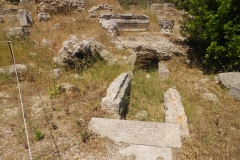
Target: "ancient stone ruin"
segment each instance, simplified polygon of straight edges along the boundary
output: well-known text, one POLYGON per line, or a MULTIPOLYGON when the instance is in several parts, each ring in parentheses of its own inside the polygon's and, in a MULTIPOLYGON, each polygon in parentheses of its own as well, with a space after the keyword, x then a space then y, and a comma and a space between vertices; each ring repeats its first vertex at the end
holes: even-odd
POLYGON ((75 36, 71 36, 70 39, 63 42, 62 47, 59 52, 57 57, 54 57, 54 62, 58 64, 68 66, 72 68, 78 67, 79 61, 82 65, 81 60, 85 59, 84 60, 86 61, 88 59, 99 57, 111 64, 117 63, 117 58, 112 55, 111 53, 106 50, 105 46, 100 43, 94 39, 86 39, 82 40, 78 38, 75 36))
POLYGON ((102 99, 101 108, 107 110, 114 114, 115 118, 120 118, 125 115, 124 114, 129 102, 128 103, 129 97, 128 99, 130 92, 129 93, 130 89, 131 76, 127 73, 122 73, 120 76, 113 81, 107 91, 107 96, 102 99))
POLYGON ((95 18, 99 18, 100 15, 99 12, 108 12, 108 13, 113 11, 112 7, 110 5, 106 4, 102 4, 100 5, 92 7, 89 11, 88 9, 88 12, 90 17, 95 18))
POLYGON ((101 25, 107 21, 114 21, 118 24, 118 28, 119 30, 128 31, 144 31, 148 29, 149 25, 149 17, 148 17, 144 15, 130 14, 103 14, 101 15, 100 16, 100 25, 101 25))
POLYGON ((46 0, 48 1, 42 0, 36 0, 37 8, 37 13, 53 13, 60 12, 73 11, 81 11, 85 10, 85 1, 83 0, 46 0))
POLYGON ((159 20, 160 32, 161 34, 165 34, 170 35, 172 34, 172 30, 174 26, 174 20, 159 20))
POLYGON ((31 12, 28 11, 24 9, 19 9, 18 12, 20 17, 19 20, 21 26, 24 27, 32 26, 33 22, 32 19, 31 12))

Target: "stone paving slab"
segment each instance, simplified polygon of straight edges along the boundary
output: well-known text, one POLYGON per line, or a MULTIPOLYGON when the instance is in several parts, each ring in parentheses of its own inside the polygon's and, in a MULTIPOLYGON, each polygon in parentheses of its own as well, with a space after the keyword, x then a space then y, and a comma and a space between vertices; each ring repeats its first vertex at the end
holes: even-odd
POLYGON ((155 160, 159 159, 168 160, 172 160, 172 150, 171 148, 159 147, 152 146, 136 145, 132 145, 128 147, 119 151, 122 154, 126 156, 130 156, 133 155, 135 156, 135 160, 155 160))
POLYGON ((101 138, 106 136, 111 139, 117 143, 122 143, 120 142, 131 144, 145 145, 154 146, 164 147, 181 148, 180 131, 179 126, 180 125, 171 123, 149 122, 138 121, 120 120, 114 119, 96 118, 92 118, 89 124, 89 128, 92 132, 100 134, 101 138))

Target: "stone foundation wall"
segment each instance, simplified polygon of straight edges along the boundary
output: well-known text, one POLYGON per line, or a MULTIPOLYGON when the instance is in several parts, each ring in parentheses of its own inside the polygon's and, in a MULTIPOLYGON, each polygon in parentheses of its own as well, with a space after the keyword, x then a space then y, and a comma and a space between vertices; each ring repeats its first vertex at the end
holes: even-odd
POLYGON ((85 1, 83 0, 35 0, 35 2, 37 5, 37 13, 45 13, 58 12, 71 11, 69 10, 81 11, 85 10, 85 1))

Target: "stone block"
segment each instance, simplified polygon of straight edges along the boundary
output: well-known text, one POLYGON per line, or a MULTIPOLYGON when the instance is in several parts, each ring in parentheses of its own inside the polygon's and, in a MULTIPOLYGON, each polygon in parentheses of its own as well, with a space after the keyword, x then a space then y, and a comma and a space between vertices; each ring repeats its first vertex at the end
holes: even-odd
POLYGON ((172 30, 174 25, 174 20, 161 20, 163 19, 159 20, 160 32, 160 33, 165 34, 172 34, 172 30))
POLYGON ((181 98, 177 90, 176 90, 172 88, 168 89, 164 95, 164 99, 165 115, 165 123, 172 123, 179 124, 181 136, 187 138, 191 137, 190 136, 190 135, 187 122, 187 118, 185 114, 183 104, 182 106, 181 98))
POLYGON ((150 122, 136 121, 122 120, 112 119, 96 118, 92 118, 89 124, 89 128, 92 132, 100 134, 101 138, 106 136, 114 141, 114 142, 119 143, 127 143, 129 144, 140 145, 157 146, 162 147, 181 148, 180 132, 178 124, 170 123, 150 122))
POLYGON ((159 63, 158 66, 158 72, 159 78, 160 80, 164 80, 168 79, 170 72, 166 65, 161 63, 159 63))
POLYGON ((30 35, 30 33, 26 28, 22 27, 13 27, 15 28, 10 28, 9 30, 8 37, 13 38, 20 39, 24 39, 30 35))
POLYGON ((49 21, 51 17, 50 16, 48 13, 39 13, 38 16, 38 20, 41 22, 45 21, 49 21))
POLYGON ((103 110, 104 109, 107 110, 113 113, 116 118, 121 118, 123 115, 127 107, 129 102, 129 98, 130 84, 131 78, 129 74, 127 73, 122 73, 121 75, 112 82, 110 86, 107 90, 107 94, 106 97, 102 98, 101 106, 103 110))
POLYGON ((234 85, 240 83, 240 72, 229 72, 225 73, 222 73, 218 74, 218 78, 221 83, 228 88, 229 88, 234 85))
POLYGON ((118 24, 118 28, 119 30, 128 31, 144 31, 148 29, 149 25, 149 17, 148 17, 144 15, 137 15, 130 13, 128 14, 104 14, 100 15, 100 22, 104 20, 110 20, 114 21, 118 24))
POLYGON ((32 26, 33 22, 32 19, 31 12, 27 11, 24 9, 19 9, 18 12, 20 16, 19 21, 21 26, 24 27, 32 26))
POLYGON ((229 94, 233 97, 239 100, 240 100, 240 83, 237 84, 230 87, 230 89, 229 94))
MULTIPOLYGON (((16 64, 15 66, 18 73, 23 73, 27 72, 28 69, 26 65, 22 64, 16 64)), ((15 75, 15 70, 14 65, 10 65, 8 68, 8 74, 13 75, 15 75)))

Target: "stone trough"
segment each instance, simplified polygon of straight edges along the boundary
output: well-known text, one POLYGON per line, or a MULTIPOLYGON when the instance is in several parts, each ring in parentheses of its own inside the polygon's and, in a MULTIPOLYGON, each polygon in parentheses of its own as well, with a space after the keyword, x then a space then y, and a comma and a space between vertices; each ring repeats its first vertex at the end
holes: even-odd
POLYGON ((107 91, 107 96, 102 99, 101 108, 107 110, 113 113, 116 118, 121 118, 124 114, 128 104, 130 87, 131 78, 129 74, 127 73, 122 73, 120 76, 113 81, 107 91))
POLYGON ((130 14, 104 14, 100 15, 100 22, 99 22, 102 26, 102 22, 107 21, 115 21, 118 25, 118 30, 129 31, 144 31, 148 29, 149 25, 149 17, 145 16, 146 15, 130 14))

